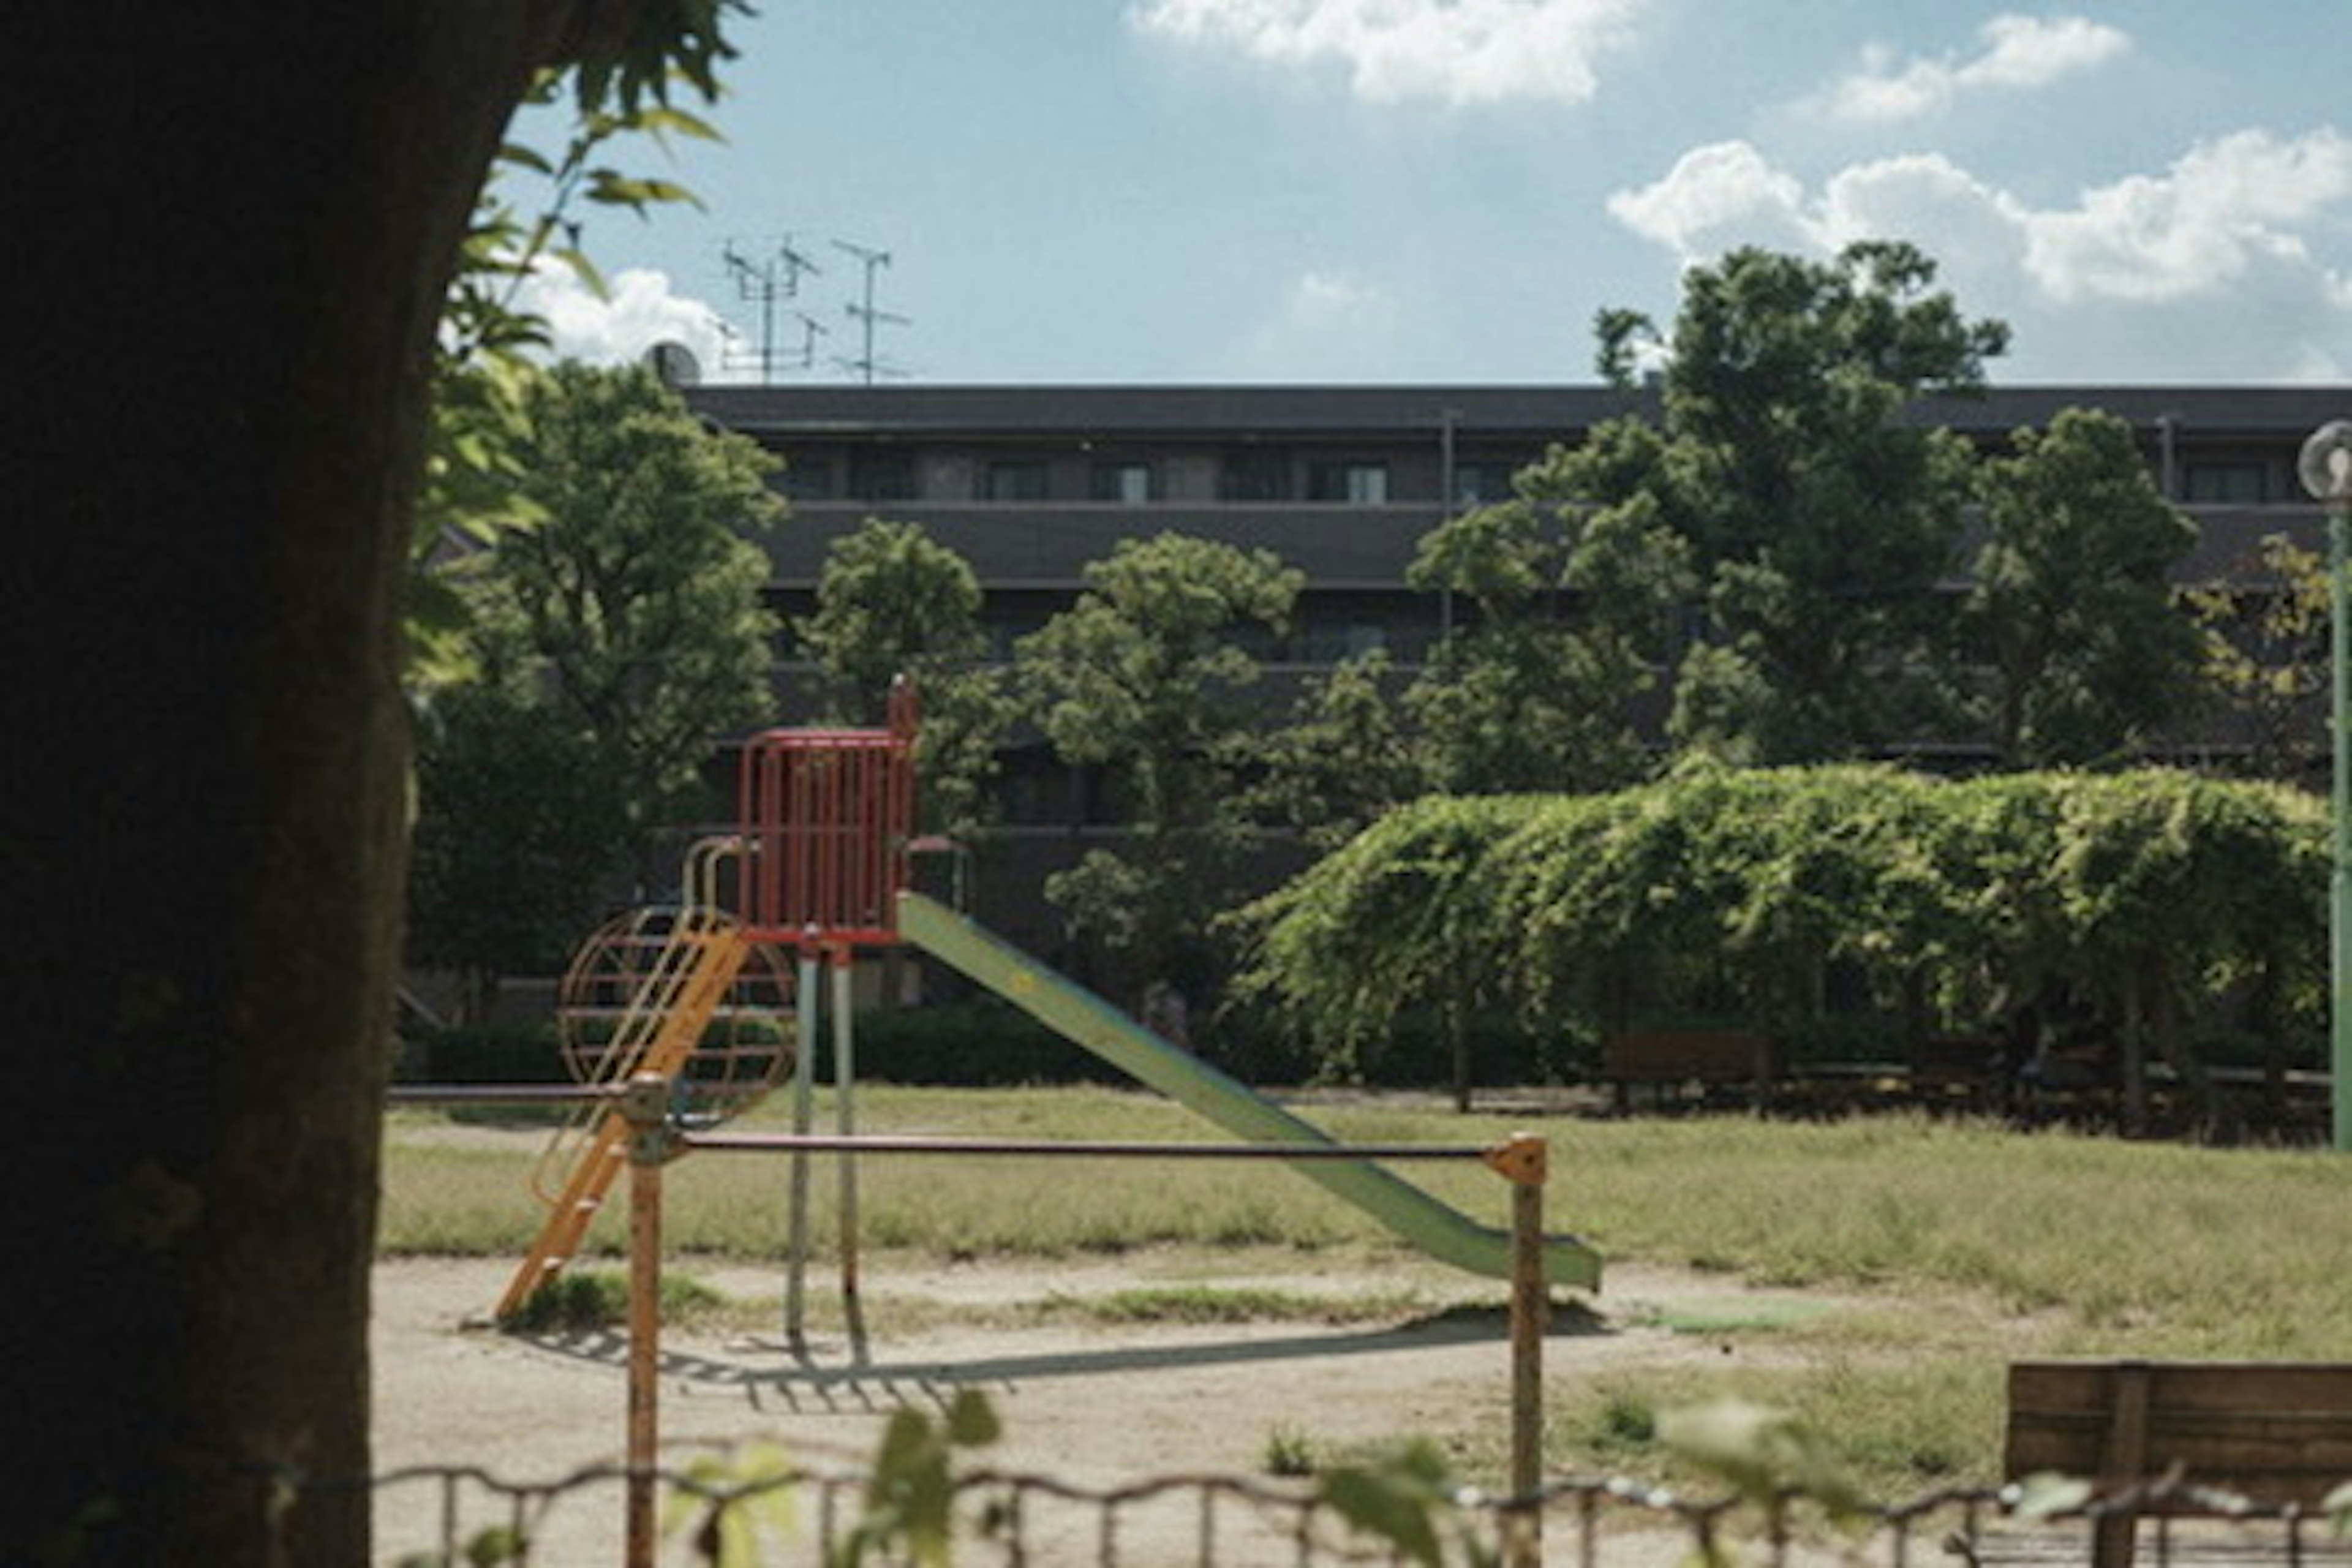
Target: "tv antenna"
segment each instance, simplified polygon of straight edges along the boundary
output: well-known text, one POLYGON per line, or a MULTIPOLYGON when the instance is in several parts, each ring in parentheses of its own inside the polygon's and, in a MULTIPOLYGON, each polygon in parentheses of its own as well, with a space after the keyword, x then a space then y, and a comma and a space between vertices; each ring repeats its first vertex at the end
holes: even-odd
MULTIPOLYGON (((793 247, 789 236, 777 242, 772 255, 749 256, 732 239, 722 245, 722 263, 735 284, 739 298, 760 306, 761 328, 758 348, 735 352, 731 348, 735 333, 726 331, 732 363, 755 367, 762 383, 770 379, 782 361, 775 345, 776 310, 779 302, 797 297, 800 275, 821 273, 814 263, 793 247)), ((805 334, 802 366, 806 367, 814 354, 814 333, 805 334)))
POLYGON ((865 383, 871 385, 877 373, 894 374, 875 358, 874 340, 877 325, 909 325, 909 318, 877 310, 875 303, 876 271, 890 264, 890 253, 835 238, 833 245, 859 260, 864 269, 863 302, 845 305, 845 313, 861 322, 863 349, 858 359, 841 361, 845 367, 861 373, 865 383))
MULTIPOLYGON (((817 337, 830 334, 827 327, 803 311, 791 311, 792 319, 800 325, 802 341, 797 351, 787 352, 774 347, 772 340, 758 346, 735 347, 741 335, 722 319, 717 323, 724 343, 726 363, 731 366, 757 365, 764 381, 778 367, 806 370, 815 364, 817 337)), ((763 331, 773 331, 772 327, 763 326, 763 331)))

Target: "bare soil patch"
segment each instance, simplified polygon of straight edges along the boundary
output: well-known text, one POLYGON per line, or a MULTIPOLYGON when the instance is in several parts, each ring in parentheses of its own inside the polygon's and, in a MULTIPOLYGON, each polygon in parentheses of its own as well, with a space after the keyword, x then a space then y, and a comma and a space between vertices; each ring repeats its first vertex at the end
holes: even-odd
MULTIPOLYGON (((987 1456, 992 1465, 1102 1489, 1170 1474, 1263 1475, 1273 1437, 1293 1435, 1324 1454, 1403 1436, 1507 1432, 1509 1362, 1505 1287, 1403 1256, 1345 1273, 1303 1270, 1287 1256, 1187 1253, 1054 1264, 936 1263, 879 1255, 861 1268, 862 1337, 846 1332, 832 1264, 813 1263, 807 1277, 810 1335, 796 1348, 782 1332, 783 1270, 680 1268, 751 1307, 740 1317, 766 1326, 666 1331, 659 1401, 666 1464, 718 1444, 773 1444, 801 1462, 858 1464, 871 1457, 887 1415, 906 1405, 936 1409, 961 1387, 982 1390, 1004 1421, 1005 1439, 987 1456), (1379 1304, 1372 1316, 1339 1321, 1104 1324, 1072 1305, 1148 1286, 1284 1291, 1320 1300, 1361 1294, 1379 1304)), ((471 1467, 503 1483, 540 1487, 625 1458, 626 1343, 617 1335, 517 1337, 484 1327, 513 1260, 405 1260, 378 1266, 374 1331, 376 1468, 471 1467)), ((1769 1341, 1688 1331, 1690 1323, 1836 1307, 1822 1295, 1747 1290, 1722 1278, 1612 1264, 1601 1295, 1564 1299, 1545 1350, 1548 1382, 1626 1367, 1780 1353, 1769 1341)), ((535 1563, 617 1563, 622 1495, 616 1484, 572 1493, 540 1523, 535 1563)), ((435 1546, 448 1517, 442 1487, 421 1481, 395 1483, 378 1493, 379 1561, 435 1546)), ((1122 1563, 1153 1562, 1152 1531, 1165 1530, 1165 1560, 1191 1561, 1198 1519, 1187 1510, 1160 1525, 1122 1522, 1122 1563)), ((507 1517, 487 1489, 460 1488, 460 1536, 507 1517)))

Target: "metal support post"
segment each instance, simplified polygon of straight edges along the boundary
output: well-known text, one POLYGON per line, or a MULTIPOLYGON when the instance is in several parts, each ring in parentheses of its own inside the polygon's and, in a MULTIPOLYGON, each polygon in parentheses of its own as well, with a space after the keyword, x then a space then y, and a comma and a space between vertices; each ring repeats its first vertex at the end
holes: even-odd
MULTIPOLYGON (((784 1330, 788 1342, 797 1349, 804 1345, 805 1276, 809 1237, 810 1154, 804 1150, 795 1150, 791 1158, 786 1266, 787 1269, 784 1330)), ((795 1136, 805 1137, 813 1131, 814 1054, 819 1017, 818 954, 814 946, 805 943, 801 947, 796 989, 796 1041, 792 1128, 795 1136)))
POLYGON ((657 1074, 634 1076, 621 1099, 619 1111, 629 1126, 630 1210, 630 1272, 627 1365, 627 1472, 625 1562, 629 1568, 654 1568, 658 1540, 656 1491, 658 1443, 658 1380, 660 1321, 662 1167, 670 1152, 667 1121, 671 1105, 671 1083, 657 1074))
MULTIPOLYGON (((856 1135, 854 1020, 854 949, 845 942, 833 949, 833 1037, 835 1070, 837 1133, 845 1140, 856 1135)), ((862 1359, 866 1343, 859 1284, 859 1217, 856 1152, 845 1146, 838 1154, 838 1245, 845 1319, 854 1352, 862 1359)))

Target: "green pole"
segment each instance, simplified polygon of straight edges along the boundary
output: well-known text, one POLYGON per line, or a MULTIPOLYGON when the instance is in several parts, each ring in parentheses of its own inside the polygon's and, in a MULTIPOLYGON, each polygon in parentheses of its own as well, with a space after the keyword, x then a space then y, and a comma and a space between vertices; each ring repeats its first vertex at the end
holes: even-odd
POLYGON ((2347 632, 2347 533, 2352 527, 2352 507, 2339 500, 2330 503, 2327 517, 2332 659, 2332 771, 2333 858, 2330 909, 2331 954, 2331 1103, 2334 1149, 2352 1152, 2352 633, 2347 632))
POLYGON ((2352 628, 2347 628, 2347 534, 2352 528, 2352 421, 2337 419, 2324 425, 2306 439, 2298 454, 2297 475, 2305 490, 2326 508, 2331 650, 2332 873, 2330 886, 2330 1074, 2333 1146, 2338 1152, 2352 1152, 2352 628))

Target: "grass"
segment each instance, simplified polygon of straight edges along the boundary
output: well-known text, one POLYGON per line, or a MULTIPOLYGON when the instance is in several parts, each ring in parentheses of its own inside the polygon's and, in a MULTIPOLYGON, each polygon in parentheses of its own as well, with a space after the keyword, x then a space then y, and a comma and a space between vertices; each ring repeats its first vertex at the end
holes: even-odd
POLYGON ((1267 1436, 1261 1463, 1265 1472, 1275 1477, 1299 1478, 1314 1475, 1318 1468, 1317 1444, 1306 1432, 1295 1426, 1285 1425, 1275 1427, 1267 1436))
MULTIPOLYGON (((625 1273, 605 1269, 583 1269, 568 1273, 544 1285, 531 1295, 506 1326, 521 1332, 550 1334, 582 1334, 602 1332, 625 1327, 628 1319, 629 1280, 625 1273)), ((659 1291, 663 1321, 681 1327, 707 1323, 730 1314, 731 1305, 722 1294, 689 1278, 673 1272, 664 1275, 659 1291)))
POLYGON ((1423 1305, 1410 1295, 1346 1296, 1281 1289, 1191 1285, 1124 1289, 1089 1299, 1058 1294, 1048 1298, 1040 1315, 1051 1319, 1076 1319, 1105 1326, 1151 1324, 1210 1325, 1276 1321, 1311 1321, 1331 1324, 1395 1321, 1423 1305))
MULTIPOLYGON (((1905 1117, 1803 1124, 1734 1118, 1551 1121, 1550 1219, 1592 1242, 1610 1264, 1651 1262, 1720 1272, 1723 1300, 1651 1313, 1646 1324, 1724 1348, 1670 1368, 1553 1389, 1549 1412, 1554 1460, 1675 1479, 1654 1436, 1656 1412, 1698 1399, 1736 1396, 1788 1409, 1822 1432, 1839 1458, 1879 1495, 1994 1473, 2004 1362, 2023 1353, 2333 1359, 2352 1338, 2352 1293, 2341 1289, 2344 1215, 2352 1209, 2352 1163, 2323 1151, 2200 1149, 1905 1117), (1836 1293, 1862 1303, 1822 1311, 1739 1299, 1754 1285, 1836 1293)), ((1394 1245, 1365 1217, 1283 1168, 1260 1163, 1044 1161, 960 1156, 864 1160, 858 1168, 862 1243, 939 1260, 1095 1257, 1176 1249, 1343 1272, 1376 1272, 1394 1245)), ((519 1255, 538 1222, 523 1182, 543 1136, 402 1115, 387 1133, 383 1250, 519 1255)), ((1048 1139, 1190 1140, 1216 1135, 1188 1112, 1149 1095, 1096 1089, 950 1091, 860 1088, 858 1121, 866 1131, 1048 1139)), ((665 1231, 673 1258, 769 1261, 783 1237, 787 1183, 782 1161, 706 1157, 670 1167, 665 1231)), ((1318 1293, 1181 1286, 1120 1290, 1080 1304, 1048 1300, 1035 1310, 1118 1322, 1326 1319, 1354 1305, 1318 1293)), ((1486 1145, 1517 1129, 1497 1119, 1381 1105, 1334 1105, 1307 1114, 1341 1140, 1486 1145)), ((1473 1215, 1500 1222, 1506 1189, 1475 1164, 1402 1164, 1401 1173, 1473 1215)), ((835 1160, 818 1157, 811 1215, 819 1248, 832 1245, 835 1160)), ((1500 1468, 1488 1434, 1436 1434, 1475 1468, 1500 1468)), ((599 1219, 591 1245, 619 1256, 619 1204, 599 1219)))

